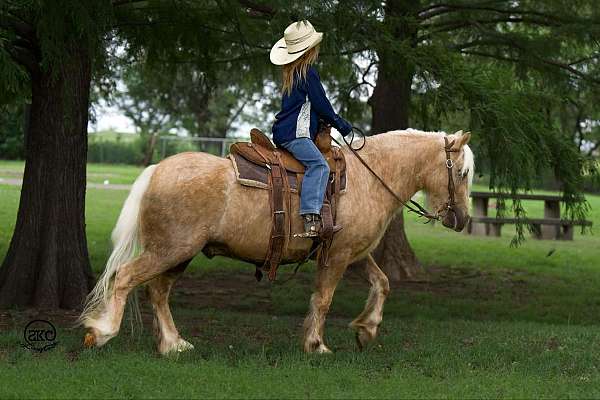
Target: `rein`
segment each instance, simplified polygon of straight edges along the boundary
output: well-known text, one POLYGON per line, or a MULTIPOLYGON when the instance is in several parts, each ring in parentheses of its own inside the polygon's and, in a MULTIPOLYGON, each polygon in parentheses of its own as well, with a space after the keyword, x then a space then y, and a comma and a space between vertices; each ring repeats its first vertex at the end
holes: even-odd
MULTIPOLYGON (((382 185, 399 203, 406 207, 409 211, 427 219, 427 223, 433 220, 440 220, 439 212, 435 215, 431 214, 422 206, 418 203, 412 200, 408 201, 413 205, 408 204, 399 197, 387 184, 366 162, 358 152, 366 146, 366 137, 363 131, 353 126, 351 133, 353 134, 348 142, 344 136, 343 141, 362 164, 382 185), (357 148, 351 147, 354 140, 354 130, 359 132, 363 138, 363 142, 361 146, 357 148)), ((453 150, 454 141, 450 142, 444 136, 445 145, 444 149, 446 154, 446 166, 448 170, 448 187, 449 197, 443 209, 447 211, 452 209, 455 204, 455 186, 453 178, 453 169, 454 163, 450 156, 451 152, 458 152, 458 150, 453 150)), ((322 242, 318 244, 314 243, 313 246, 307 256, 295 266, 292 276, 281 282, 282 285, 293 279, 301 266, 307 262, 318 250, 322 246, 322 242)), ((338 142, 335 138, 330 137, 338 146, 342 147, 342 144, 338 142)))
MULTIPOLYGON (((401 199, 389 186, 367 163, 358 152, 366 146, 366 137, 363 131, 356 127, 352 127, 352 135, 350 141, 347 141, 345 137, 342 137, 344 142, 355 156, 363 165, 382 185, 396 200, 410 211, 421 217, 427 218, 428 222, 434 220, 439 220, 441 216, 432 214, 417 202, 411 199, 409 200, 409 204, 401 199), (352 144, 354 140, 354 130, 359 132, 363 138, 363 144, 357 148, 353 148, 352 144)), ((446 154, 446 166, 448 169, 448 185, 449 197, 445 209, 451 209, 455 202, 455 187, 452 172, 454 163, 450 157, 450 152, 456 152, 459 150, 451 150, 455 141, 449 142, 446 136, 444 137, 445 143, 444 149, 446 154)), ((337 145, 342 146, 337 140, 332 137, 332 139, 337 145)))

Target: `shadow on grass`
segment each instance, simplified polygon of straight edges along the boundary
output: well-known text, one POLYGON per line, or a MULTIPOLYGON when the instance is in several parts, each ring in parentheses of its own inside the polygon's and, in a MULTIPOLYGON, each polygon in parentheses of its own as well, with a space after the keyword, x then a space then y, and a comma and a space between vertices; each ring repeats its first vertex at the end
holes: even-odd
MULTIPOLYGON (((486 271, 470 268, 428 267, 420 280, 394 284, 385 306, 384 321, 389 318, 410 319, 494 321, 516 321, 576 325, 597 325, 597 317, 600 313, 600 301, 594 281, 575 281, 557 275, 536 273, 511 269, 486 271)), ((207 312, 220 314, 225 313, 245 314, 267 318, 291 318, 297 326, 307 311, 314 275, 314 265, 307 265, 292 278, 292 266, 281 266, 278 281, 271 283, 266 278, 259 282, 254 279, 252 265, 220 258, 204 269, 195 262, 190 271, 177 282, 172 292, 171 305, 178 326, 183 330, 193 330, 207 321, 196 321, 206 318, 207 312)), ((337 289, 328 317, 329 321, 339 319, 348 322, 361 312, 368 294, 369 285, 356 273, 347 272, 337 289)), ((74 324, 77 312, 12 310, 0 312, 0 331, 11 330, 34 318, 46 316, 58 322, 60 326, 67 328, 74 324)), ((146 327, 151 327, 152 315, 145 293, 141 290, 142 309, 146 327)))

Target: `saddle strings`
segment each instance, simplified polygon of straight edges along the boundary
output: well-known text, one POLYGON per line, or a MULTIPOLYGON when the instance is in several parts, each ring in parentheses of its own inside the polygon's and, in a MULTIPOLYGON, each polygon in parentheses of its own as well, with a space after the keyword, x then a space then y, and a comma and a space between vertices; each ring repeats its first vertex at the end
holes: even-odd
MULTIPOLYGON (((422 206, 417 202, 411 199, 409 200, 410 204, 402 200, 387 184, 366 162, 360 155, 358 152, 364 148, 366 144, 366 136, 361 129, 353 126, 351 132, 351 137, 349 142, 346 137, 342 137, 344 142, 350 150, 365 167, 382 185, 399 203, 406 207, 409 211, 414 213, 421 217, 427 218, 429 223, 432 220, 439 220, 439 216, 434 215, 430 213, 422 206), (359 147, 353 149, 352 145, 355 137, 354 133, 355 131, 359 132, 363 139, 363 144, 359 147)), ((338 146, 342 147, 342 144, 332 137, 332 139, 338 146)))

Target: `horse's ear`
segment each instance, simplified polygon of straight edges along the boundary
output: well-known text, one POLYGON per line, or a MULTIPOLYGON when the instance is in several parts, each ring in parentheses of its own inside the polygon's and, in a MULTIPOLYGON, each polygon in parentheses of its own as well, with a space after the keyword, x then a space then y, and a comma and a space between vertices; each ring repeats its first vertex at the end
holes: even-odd
POLYGON ((469 132, 465 132, 467 133, 463 133, 458 139, 458 142, 460 146, 461 147, 469 143, 471 137, 471 133, 469 132))
POLYGON ((462 132, 464 131, 460 130, 454 133, 455 137, 456 136, 454 148, 458 150, 460 149, 469 142, 471 137, 471 133, 469 132, 464 133, 462 132))

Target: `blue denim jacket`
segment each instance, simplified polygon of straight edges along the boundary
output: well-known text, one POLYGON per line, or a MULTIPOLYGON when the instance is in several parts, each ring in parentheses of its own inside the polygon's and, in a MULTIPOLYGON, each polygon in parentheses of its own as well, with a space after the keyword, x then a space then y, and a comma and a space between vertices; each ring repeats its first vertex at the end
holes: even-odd
POLYGON ((351 132, 352 125, 336 114, 327 98, 316 69, 311 66, 308 70, 306 79, 297 80, 290 94, 282 97, 282 110, 275 116, 276 120, 272 128, 273 140, 277 146, 295 139, 305 137, 315 139, 317 132, 319 118, 332 125, 344 136, 351 132))

